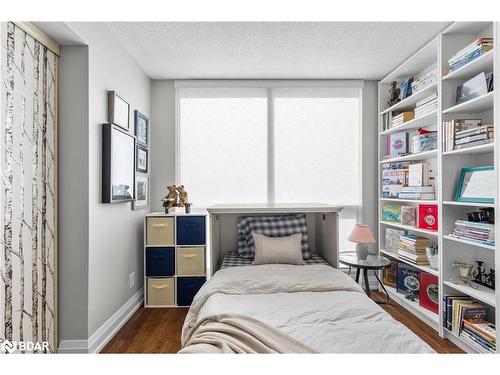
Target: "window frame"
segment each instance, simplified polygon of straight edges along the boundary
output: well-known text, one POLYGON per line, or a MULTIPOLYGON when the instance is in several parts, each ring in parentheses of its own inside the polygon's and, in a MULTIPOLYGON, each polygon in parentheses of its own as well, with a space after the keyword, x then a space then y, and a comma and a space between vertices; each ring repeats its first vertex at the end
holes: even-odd
POLYGON ((182 160, 180 147, 181 141, 180 104, 183 89, 217 89, 232 88, 251 89, 255 88, 266 89, 267 97, 267 108, 268 112, 267 119, 267 203, 275 203, 275 156, 274 147, 275 143, 274 102, 274 89, 312 89, 316 88, 359 89, 359 96, 358 147, 360 168, 358 177, 360 185, 358 201, 360 205, 344 205, 350 208, 357 207, 358 211, 357 218, 363 217, 363 192, 364 188, 363 179, 363 163, 362 152, 363 130, 363 95, 364 81, 360 80, 177 80, 174 82, 175 92, 175 182, 177 186, 182 182, 181 169, 182 160))

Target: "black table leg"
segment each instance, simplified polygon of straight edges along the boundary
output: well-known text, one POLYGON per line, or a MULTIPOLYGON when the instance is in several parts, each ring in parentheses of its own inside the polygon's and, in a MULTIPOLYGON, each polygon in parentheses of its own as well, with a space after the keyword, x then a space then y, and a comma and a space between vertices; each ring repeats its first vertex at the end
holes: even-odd
POLYGON ((368 270, 365 268, 363 271, 363 276, 365 284, 365 291, 367 295, 367 296, 371 298, 371 294, 369 286, 368 277, 368 270))
POLYGON ((377 274, 377 270, 374 270, 374 273, 377 280, 379 284, 382 288, 386 296, 384 300, 382 301, 374 301, 380 304, 387 304, 389 301, 389 295, 383 284, 380 280, 377 274))
POLYGON ((357 284, 359 281, 360 272, 360 268, 356 268, 356 276, 355 280, 357 284))

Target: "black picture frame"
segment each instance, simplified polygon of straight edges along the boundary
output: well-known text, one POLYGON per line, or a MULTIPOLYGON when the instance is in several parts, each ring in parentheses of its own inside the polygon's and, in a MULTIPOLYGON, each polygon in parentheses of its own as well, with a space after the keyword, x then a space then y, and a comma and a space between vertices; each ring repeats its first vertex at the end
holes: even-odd
POLYGON ((147 117, 137 110, 134 110, 134 133, 136 137, 137 144, 141 145, 145 147, 149 147, 149 124, 150 126, 149 120, 147 117))
POLYGON ((136 171, 139 172, 144 173, 148 173, 149 167, 149 153, 147 148, 138 144, 136 146, 136 171))
POLYGON ((110 123, 102 124, 102 195, 101 199, 102 203, 113 203, 134 201, 135 196, 135 159, 136 141, 134 136, 124 131, 116 125, 110 123))
POLYGON ((108 91, 108 122, 116 125, 128 131, 130 130, 130 106, 128 102, 114 91, 108 91))

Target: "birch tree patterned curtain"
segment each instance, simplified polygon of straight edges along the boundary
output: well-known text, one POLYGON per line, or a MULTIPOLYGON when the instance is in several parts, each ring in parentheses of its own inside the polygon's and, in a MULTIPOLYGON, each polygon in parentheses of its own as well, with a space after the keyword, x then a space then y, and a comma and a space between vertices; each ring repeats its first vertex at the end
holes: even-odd
POLYGON ((45 343, 46 349, 39 345, 30 350, 26 347, 19 352, 53 352, 57 349, 56 340, 57 327, 56 310, 56 195, 57 177, 56 154, 57 72, 58 56, 13 23, 1 23, 1 74, 2 78, 1 93, 1 165, 2 177, 0 213, 3 223, 1 232, 0 277, 0 341, 45 343))

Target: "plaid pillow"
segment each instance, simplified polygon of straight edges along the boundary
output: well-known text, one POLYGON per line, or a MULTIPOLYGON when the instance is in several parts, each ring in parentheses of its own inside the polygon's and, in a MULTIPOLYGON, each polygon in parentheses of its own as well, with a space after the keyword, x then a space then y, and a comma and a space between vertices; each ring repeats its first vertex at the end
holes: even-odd
POLYGON ((301 246, 302 254, 304 259, 310 259, 306 220, 306 214, 288 214, 290 215, 266 216, 246 216, 238 217, 238 253, 240 257, 253 259, 255 255, 255 246, 252 234, 254 231, 269 237, 280 237, 287 236, 298 233, 302 234, 301 246))

